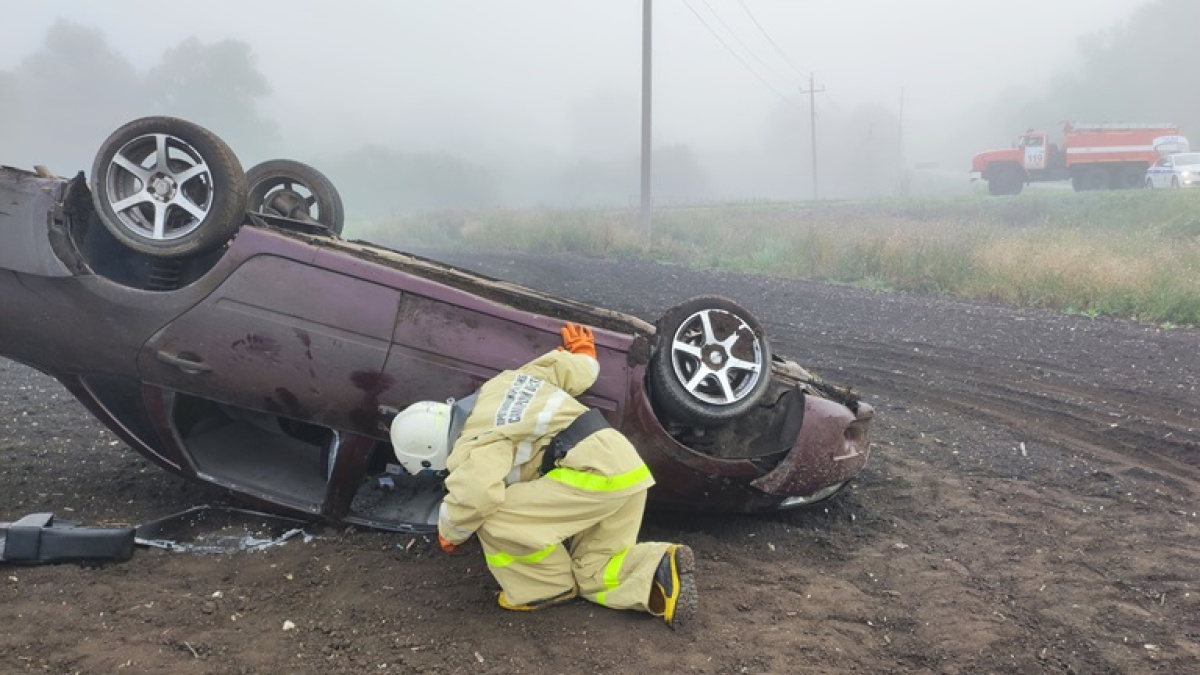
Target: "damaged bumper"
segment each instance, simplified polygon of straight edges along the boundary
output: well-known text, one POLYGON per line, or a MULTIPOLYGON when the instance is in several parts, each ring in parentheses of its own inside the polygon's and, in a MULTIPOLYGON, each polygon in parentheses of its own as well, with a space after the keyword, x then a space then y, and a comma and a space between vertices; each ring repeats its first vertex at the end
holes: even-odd
POLYGON ((781 506, 796 506, 821 500, 837 492, 852 477, 864 467, 869 455, 869 426, 875 412, 870 405, 859 401, 856 413, 838 403, 814 396, 806 396, 805 401, 804 424, 791 451, 773 470, 751 482, 752 486, 766 493, 787 498, 781 506))

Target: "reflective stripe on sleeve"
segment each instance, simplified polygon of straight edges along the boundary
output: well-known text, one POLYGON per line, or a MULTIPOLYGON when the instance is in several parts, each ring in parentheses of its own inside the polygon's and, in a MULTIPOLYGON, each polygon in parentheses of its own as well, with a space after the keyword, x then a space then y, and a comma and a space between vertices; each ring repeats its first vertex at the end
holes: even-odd
POLYGON ((536 422, 534 434, 538 436, 544 435, 548 428, 549 424, 568 395, 566 391, 559 389, 550 396, 545 405, 536 418, 536 422))
POLYGON ((523 441, 518 444, 511 469, 505 480, 506 485, 512 485, 520 480, 521 467, 532 458, 533 449, 531 441, 523 441))
POLYGON ((627 548, 611 558, 605 568, 604 577, 605 591, 599 592, 596 596, 596 603, 602 605, 606 605, 605 599, 607 591, 614 589, 620 584, 620 570, 626 555, 629 549, 627 548))
MULTIPOLYGON (((542 409, 537 415, 532 438, 539 438, 545 434, 551 422, 568 396, 567 392, 561 389, 550 395, 542 409)), ((511 470, 504 480, 508 486, 520 481, 521 467, 529 461, 533 454, 532 439, 519 442, 514 458, 511 470)))
POLYGON ((585 472, 563 467, 556 468, 545 475, 546 478, 587 491, 598 492, 617 491, 627 489, 652 478, 649 468, 644 463, 636 469, 625 473, 610 477, 585 472))
POLYGON ((504 567, 516 563, 537 563, 552 553, 559 544, 551 544, 540 550, 530 554, 518 556, 503 552, 499 552, 485 556, 486 563, 492 567, 504 567))

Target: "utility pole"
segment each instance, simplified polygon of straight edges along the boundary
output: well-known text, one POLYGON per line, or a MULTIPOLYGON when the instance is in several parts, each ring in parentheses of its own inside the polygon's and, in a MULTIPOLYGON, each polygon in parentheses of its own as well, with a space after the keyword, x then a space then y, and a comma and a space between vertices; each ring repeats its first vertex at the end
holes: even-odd
POLYGON ((825 91, 824 87, 817 89, 814 86, 814 78, 811 72, 808 90, 801 90, 801 94, 808 94, 810 98, 810 119, 812 154, 812 174, 813 196, 814 201, 819 199, 818 186, 818 171, 816 137, 815 98, 815 93, 820 93, 825 91))
POLYGON ((641 174, 640 219, 648 238, 652 235, 652 196, 651 187, 652 147, 651 143, 652 99, 651 85, 652 63, 652 0, 643 0, 642 74, 641 139, 641 174))
POLYGON ((899 182, 899 191, 901 197, 908 197, 910 192, 910 188, 904 142, 904 120, 905 98, 905 89, 902 88, 900 94, 898 129, 898 161, 900 173, 899 182))

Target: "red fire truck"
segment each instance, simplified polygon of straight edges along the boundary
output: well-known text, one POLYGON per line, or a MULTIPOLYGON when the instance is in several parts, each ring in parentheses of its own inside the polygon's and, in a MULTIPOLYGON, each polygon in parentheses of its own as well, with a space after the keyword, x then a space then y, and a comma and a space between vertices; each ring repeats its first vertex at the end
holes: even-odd
POLYGON ((995 195, 1019 194, 1026 183, 1065 180, 1070 179, 1075 190, 1135 188, 1143 186, 1147 168, 1165 154, 1188 151, 1188 142, 1176 124, 1166 123, 1128 124, 1081 124, 1066 122, 1064 126, 1062 142, 1055 144, 1048 133, 1030 130, 1021 136, 1012 148, 975 154, 972 164, 972 180, 987 180, 989 193, 995 195))

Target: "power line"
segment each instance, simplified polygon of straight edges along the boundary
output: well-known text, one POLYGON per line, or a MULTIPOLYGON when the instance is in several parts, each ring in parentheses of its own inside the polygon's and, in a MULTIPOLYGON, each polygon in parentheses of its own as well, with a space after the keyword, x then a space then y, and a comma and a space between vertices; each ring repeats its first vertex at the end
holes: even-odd
POLYGON ((683 0, 683 4, 691 11, 711 35, 727 50, 734 56, 742 66, 771 91, 782 100, 789 105, 796 106, 795 102, 789 99, 768 82, 758 73, 735 51, 734 51, 691 5, 687 0, 683 0))
POLYGON ((749 54, 773 76, 780 79, 786 79, 781 76, 744 41, 740 38, 737 34, 711 5, 707 0, 700 0, 704 4, 717 20, 726 30, 742 47, 749 54))
POLYGON ((770 36, 756 18, 743 0, 737 0, 752 21, 767 40, 775 49, 783 59, 790 66, 801 76, 804 76, 803 71, 796 66, 770 36))

